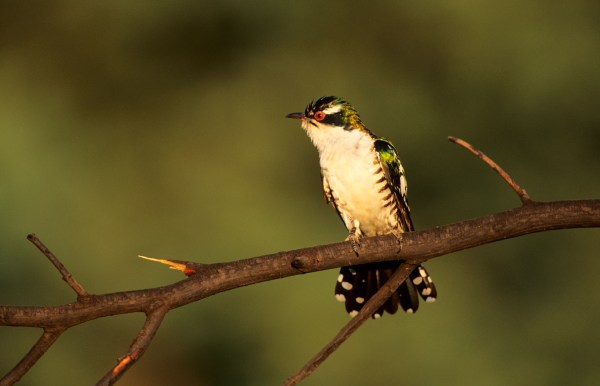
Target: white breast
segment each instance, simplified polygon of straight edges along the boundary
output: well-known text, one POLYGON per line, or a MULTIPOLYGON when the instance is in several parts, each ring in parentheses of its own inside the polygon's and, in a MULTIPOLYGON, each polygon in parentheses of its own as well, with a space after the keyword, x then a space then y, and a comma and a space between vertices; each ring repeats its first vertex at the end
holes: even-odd
POLYGON ((388 233, 399 225, 393 212, 394 205, 384 207, 384 198, 389 195, 390 191, 382 188, 386 185, 374 147, 374 139, 370 136, 357 130, 347 131, 342 128, 332 128, 325 132, 321 130, 312 133, 307 130, 319 152, 321 169, 324 177, 328 183, 337 207, 341 214, 349 230, 354 226, 358 226, 365 236, 370 236, 388 233))

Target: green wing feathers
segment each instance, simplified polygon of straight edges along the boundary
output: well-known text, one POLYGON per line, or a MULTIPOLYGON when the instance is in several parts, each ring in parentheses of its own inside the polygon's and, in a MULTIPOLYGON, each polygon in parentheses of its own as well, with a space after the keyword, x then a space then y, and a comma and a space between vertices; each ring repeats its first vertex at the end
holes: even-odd
POLYGON ((375 139, 374 147, 377 153, 388 184, 393 192, 398 205, 399 214, 399 222, 403 225, 404 231, 413 231, 414 227, 411 219, 407 196, 407 183, 403 167, 392 143, 382 138, 375 139))

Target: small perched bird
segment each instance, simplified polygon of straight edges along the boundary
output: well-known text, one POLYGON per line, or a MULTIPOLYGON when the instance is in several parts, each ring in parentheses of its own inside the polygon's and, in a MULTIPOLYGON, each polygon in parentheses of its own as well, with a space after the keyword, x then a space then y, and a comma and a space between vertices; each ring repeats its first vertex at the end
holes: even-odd
MULTIPOLYGON (((349 232, 348 240, 357 254, 362 236, 393 234, 400 239, 402 233, 414 230, 407 199, 407 184, 403 167, 391 142, 376 136, 366 128, 354 107, 344 100, 333 96, 327 96, 310 103, 303 112, 290 113, 286 117, 299 120, 302 126, 319 152, 322 179, 325 201, 333 205, 349 232)), ((335 289, 336 299, 345 303, 346 311, 353 317, 359 312, 365 303, 389 278, 401 262, 388 262, 341 267, 335 289)), ((398 289, 372 317, 380 318, 384 311, 394 315, 399 305, 408 313, 416 312, 419 304, 418 294, 427 302, 435 301, 437 293, 431 278, 423 266, 418 266, 398 289)))

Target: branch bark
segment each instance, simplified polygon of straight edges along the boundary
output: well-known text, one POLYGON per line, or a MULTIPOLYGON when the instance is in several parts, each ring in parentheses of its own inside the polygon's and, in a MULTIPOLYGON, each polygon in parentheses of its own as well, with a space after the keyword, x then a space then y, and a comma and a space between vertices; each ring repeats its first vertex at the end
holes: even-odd
POLYGON ((502 177, 505 181, 515 192, 519 197, 523 205, 532 202, 532 201, 526 191, 518 185, 514 179, 506 172, 495 162, 481 151, 475 148, 469 143, 461 139, 450 136, 447 138, 452 142, 468 150, 475 155, 481 160, 488 165, 502 177))
MULTIPOLYGON (((188 304, 221 292, 257 283, 295 275, 352 265, 391 260, 402 260, 410 264, 417 264, 436 257, 485 244, 538 232, 571 228, 600 227, 600 200, 579 200, 542 203, 533 202, 518 208, 478 218, 405 234, 399 252, 396 238, 390 235, 365 238, 361 243, 360 256, 356 255, 348 242, 337 243, 277 253, 226 263, 207 264, 185 263, 195 274, 186 279, 170 285, 155 288, 95 295, 80 296, 75 302, 56 306, 0 306, 0 326, 15 326, 38 327, 46 331, 63 330, 88 321, 107 316, 137 312, 152 313, 158 303, 166 311, 188 304)), ((7 379, 14 375, 10 372, 0 383, 8 385, 7 379)))
POLYGON ((300 370, 288 378, 283 386, 294 386, 302 380, 307 377, 335 351, 344 342, 380 308, 381 306, 398 288, 409 276, 412 271, 416 268, 417 264, 402 263, 388 280, 366 303, 357 315, 349 321, 327 345, 304 365, 300 370))
POLYGON ((173 269, 181 270, 189 278, 168 286, 98 295, 88 294, 50 250, 33 233, 27 238, 48 258, 77 295, 76 302, 57 306, 0 306, 0 326, 22 326, 43 328, 43 334, 21 361, 0 380, 0 386, 11 385, 18 381, 68 328, 102 317, 144 311, 147 320, 126 354, 100 380, 96 385, 112 385, 141 357, 148 347, 167 313, 171 310, 221 292, 248 285, 295 275, 345 266, 395 260, 403 261, 392 276, 366 304, 356 317, 349 322, 328 344, 300 370, 286 381, 286 385, 294 385, 310 374, 383 304, 418 264, 435 257, 493 242, 537 232, 571 228, 600 227, 600 200, 563 201, 543 203, 532 201, 524 190, 499 166, 487 156, 463 140, 449 137, 451 141, 469 150, 502 176, 520 197, 523 207, 479 218, 433 228, 428 230, 404 233, 399 251, 396 236, 390 235, 366 238, 361 241, 359 256, 348 242, 337 243, 256 257, 228 263, 203 264, 191 262, 148 258, 168 265, 173 269))
POLYGON ((397 241, 392 235, 365 238, 361 243, 360 256, 356 255, 348 242, 343 242, 277 253, 225 263, 203 264, 196 274, 182 281, 165 286, 139 290, 85 296, 73 303, 55 306, 0 306, 0 325, 48 328, 69 327, 102 317, 135 312, 149 312, 157 302, 161 302, 170 309, 176 308, 218 293, 248 285, 295 275, 352 265, 392 260, 403 260, 410 263, 420 263, 435 257, 506 239, 544 231, 573 228, 600 227, 600 200, 579 200, 542 203, 532 203, 522 207, 479 218, 408 233, 403 236, 402 247, 398 252, 397 241))
POLYGON ((166 306, 160 305, 147 315, 146 321, 143 327, 138 334, 132 344, 127 354, 123 356, 113 368, 107 372, 103 378, 95 386, 106 386, 113 385, 144 353, 153 339, 161 324, 164 317, 169 310, 166 306))
POLYGON ((87 296, 87 292, 85 290, 77 281, 61 262, 58 259, 43 243, 35 234, 31 234, 27 236, 27 239, 35 245, 49 260, 52 263, 62 276, 62 279, 74 290, 78 297, 87 296))

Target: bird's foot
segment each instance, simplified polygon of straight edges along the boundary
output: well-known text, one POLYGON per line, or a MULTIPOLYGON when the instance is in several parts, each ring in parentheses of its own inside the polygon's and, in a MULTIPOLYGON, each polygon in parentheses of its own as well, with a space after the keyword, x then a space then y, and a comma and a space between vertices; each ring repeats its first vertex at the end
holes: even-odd
POLYGON ((398 252, 399 254, 402 249, 403 233, 400 229, 396 229, 391 232, 394 236, 397 242, 398 246, 397 254, 398 252))
POLYGON ((358 250, 360 246, 360 242, 363 235, 359 227, 353 227, 350 231, 350 233, 346 239, 345 240, 350 242, 351 245, 353 250, 357 256, 359 255, 359 251, 358 250))

